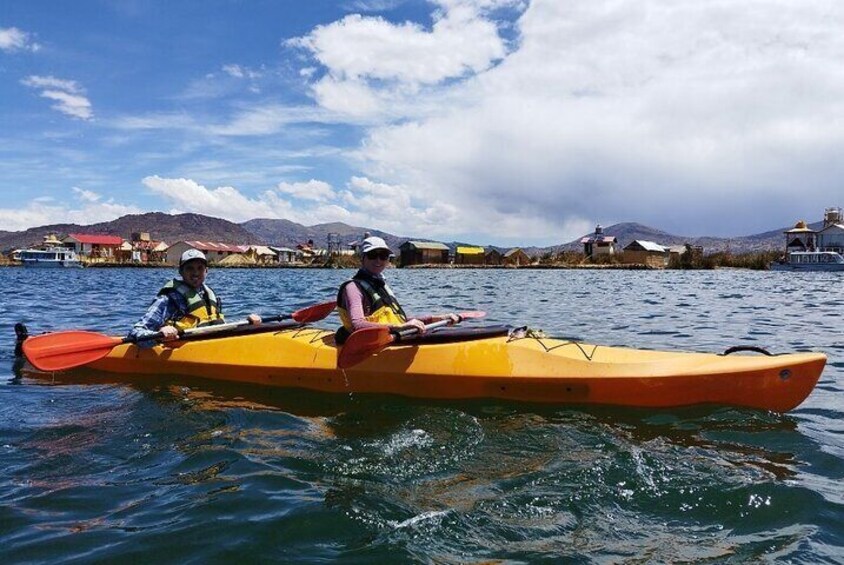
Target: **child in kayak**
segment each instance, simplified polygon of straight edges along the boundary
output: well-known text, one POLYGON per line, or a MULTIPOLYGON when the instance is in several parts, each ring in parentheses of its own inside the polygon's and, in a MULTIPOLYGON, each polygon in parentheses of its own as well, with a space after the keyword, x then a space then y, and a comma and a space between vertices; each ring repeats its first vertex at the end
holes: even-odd
MULTIPOLYGON (((161 289, 143 317, 133 327, 129 334, 130 338, 137 339, 139 347, 151 347, 156 343, 152 340, 140 341, 159 331, 163 334, 162 341, 177 340, 180 330, 224 323, 221 301, 210 287, 204 284, 208 271, 207 257, 200 250, 190 249, 182 254, 179 264, 179 273, 182 279, 172 279, 161 289)), ((251 324, 261 324, 261 318, 256 314, 250 314, 247 318, 251 324)))
POLYGON ((351 280, 344 282, 339 289, 337 299, 337 307, 343 326, 336 331, 335 340, 337 344, 342 344, 354 330, 386 325, 392 330, 399 331, 416 327, 420 334, 425 332, 425 324, 447 319, 454 323, 459 321, 458 315, 451 313, 447 314, 413 318, 408 318, 392 291, 387 284, 382 275, 388 264, 392 252, 381 237, 367 237, 361 244, 361 267, 351 280))

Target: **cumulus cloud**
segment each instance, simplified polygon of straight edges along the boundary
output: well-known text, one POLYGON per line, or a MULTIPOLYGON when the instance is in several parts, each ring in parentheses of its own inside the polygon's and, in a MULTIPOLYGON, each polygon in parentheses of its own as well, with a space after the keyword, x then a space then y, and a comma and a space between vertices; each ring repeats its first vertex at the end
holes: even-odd
POLYGON ((286 45, 306 50, 327 71, 313 83, 314 97, 322 107, 357 118, 377 116, 381 112, 395 115, 391 107, 404 104, 422 88, 455 79, 461 79, 489 68, 506 55, 506 48, 495 23, 483 15, 485 9, 509 2, 444 1, 438 2, 440 9, 433 14, 434 23, 429 30, 415 22, 392 23, 380 17, 366 17, 354 13, 339 21, 317 27, 307 35, 289 40, 286 45))
POLYGON ((321 202, 326 202, 336 197, 334 191, 329 183, 312 179, 307 182, 290 183, 282 182, 278 184, 277 188, 280 193, 289 195, 297 199, 321 202))
MULTIPOLYGON (((259 194, 228 186, 206 188, 193 180, 146 177, 145 184, 176 208, 212 214, 239 221, 256 217, 281 217, 307 224, 336 220, 407 234, 484 237, 488 242, 561 243, 590 231, 596 222, 637 221, 683 235, 742 235, 795 223, 798 215, 817 214, 841 188, 844 101, 844 5, 823 0, 758 0, 751 5, 722 0, 695 4, 665 0, 576 2, 572 1, 442 0, 433 3, 430 23, 392 22, 385 18, 352 14, 285 43, 307 55, 298 76, 313 97, 313 105, 291 106, 266 100, 254 105, 238 104, 223 118, 156 113, 109 124, 128 129, 184 129, 187 138, 208 139, 232 148, 243 141, 219 137, 250 136, 268 139, 291 130, 342 135, 319 139, 320 148, 336 143, 333 156, 296 161, 308 167, 337 164, 352 170, 348 182, 289 181, 289 171, 250 184, 269 187, 259 194), (360 141, 349 151, 342 144, 362 130, 360 141)), ((65 112, 74 107, 68 96, 84 97, 84 90, 72 80, 32 76, 24 84, 41 91, 64 93, 65 112)), ((249 68, 229 64, 222 70, 234 79, 248 79, 249 68)), ((390 4, 365 0, 356 6, 376 11, 390 4)), ((226 166, 217 177, 219 185, 231 184, 226 166)))
POLYGON ((37 198, 31 201, 25 206, 13 209, 0 209, 0 229, 11 231, 24 230, 34 226, 38 226, 67 223, 86 225, 113 220, 127 214, 138 214, 144 211, 134 206, 116 203, 110 200, 106 202, 88 201, 83 195, 81 205, 71 205, 67 202, 57 202, 51 198, 37 198))
POLYGON ((425 233, 433 235, 441 235, 454 232, 453 227, 459 216, 458 210, 453 206, 422 191, 414 191, 408 186, 376 182, 366 177, 355 176, 350 180, 341 196, 344 206, 352 211, 351 216, 357 224, 369 226, 376 222, 378 229, 391 230, 399 234, 410 233, 425 233))
MULTIPOLYGON (((460 224, 494 237, 513 229, 518 237, 532 236, 550 242, 571 240, 596 222, 638 221, 681 234, 741 235, 792 223, 795 193, 809 210, 821 210, 839 187, 844 168, 838 155, 844 136, 840 118, 844 96, 844 37, 838 31, 844 20, 844 8, 820 2, 797 5, 784 1, 770 0, 748 6, 722 1, 697 5, 654 0, 647 2, 533 2, 518 20, 519 46, 495 67, 473 67, 478 72, 467 80, 419 92, 421 102, 439 110, 371 127, 357 154, 369 177, 404 186, 465 211, 460 224)), ((326 56, 319 59, 333 76, 371 76, 351 62, 326 56)), ((390 76, 390 67, 373 65, 373 76, 390 76)), ((370 83, 371 96, 379 96, 378 85, 370 83)))
POLYGON ((171 212, 194 212, 239 222, 255 218, 273 218, 284 217, 279 214, 289 211, 289 206, 268 191, 257 198, 249 198, 233 187, 227 186, 210 189, 191 179, 181 178, 163 178, 156 175, 143 178, 142 182, 149 189, 171 203, 175 207, 171 212))
POLYGON ((21 51, 25 51, 36 52, 40 50, 41 46, 34 41, 31 34, 14 27, 8 28, 0 28, 0 50, 8 52, 21 51))
POLYGON ((32 75, 20 81, 22 84, 41 91, 41 96, 58 102, 52 106, 52 108, 70 116, 84 120, 90 120, 93 116, 92 105, 84 93, 84 89, 75 81, 56 78, 52 76, 42 76, 32 75))
POLYGON ((398 233, 448 233, 447 225, 458 218, 458 211, 448 204, 437 200, 415 196, 408 187, 375 182, 365 177, 354 177, 340 190, 336 190, 328 183, 318 180, 295 183, 280 182, 275 190, 266 190, 252 197, 233 187, 208 188, 191 179, 151 176, 143 179, 143 184, 154 193, 164 198, 172 206, 171 213, 194 212, 239 222, 255 218, 282 218, 308 225, 340 221, 356 225, 394 230, 398 233))
POLYGON ((409 22, 396 25, 381 18, 351 15, 338 22, 318 27, 307 36, 290 43, 309 49, 320 63, 329 69, 331 74, 339 78, 395 80, 408 83, 429 84, 485 69, 504 55, 504 47, 493 23, 479 18, 452 17, 449 11, 446 16, 436 21, 430 31, 417 24, 409 22))

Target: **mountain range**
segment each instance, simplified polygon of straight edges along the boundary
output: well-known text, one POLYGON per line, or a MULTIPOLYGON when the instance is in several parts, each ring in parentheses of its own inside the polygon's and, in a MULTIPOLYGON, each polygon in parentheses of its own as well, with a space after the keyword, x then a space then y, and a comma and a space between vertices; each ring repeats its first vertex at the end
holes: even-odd
MULTIPOLYGON (((370 228, 352 226, 342 223, 330 223, 307 226, 283 219, 254 219, 239 224, 218 218, 195 214, 170 214, 155 212, 144 214, 126 215, 112 221, 88 225, 68 224, 56 224, 32 228, 19 232, 0 231, 0 250, 6 251, 40 244, 44 236, 53 233, 62 236, 71 233, 118 235, 128 240, 133 232, 148 232, 152 239, 172 243, 183 240, 194 240, 246 244, 264 244, 289 247, 312 240, 315 247, 327 247, 330 233, 344 247, 355 241, 359 241, 367 233, 381 237, 394 249, 407 240, 436 241, 422 236, 401 236, 370 228)), ((689 237, 672 234, 637 223, 628 222, 611 225, 603 229, 604 235, 616 237, 622 248, 634 240, 646 240, 669 246, 689 244, 703 247, 705 253, 728 250, 737 253, 781 249, 784 245, 784 227, 759 234, 730 238, 706 237, 689 237)), ((578 240, 547 247, 522 247, 528 254, 535 255, 565 251, 581 251, 582 247, 578 240)), ((451 248, 468 243, 443 242, 451 248)), ((820 229, 822 222, 809 225, 814 229, 820 229)))

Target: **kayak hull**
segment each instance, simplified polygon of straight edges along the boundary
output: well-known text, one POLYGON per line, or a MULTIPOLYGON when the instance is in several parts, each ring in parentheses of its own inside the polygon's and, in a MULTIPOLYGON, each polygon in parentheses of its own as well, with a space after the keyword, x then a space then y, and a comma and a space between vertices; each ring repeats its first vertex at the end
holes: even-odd
POLYGON ((97 370, 131 375, 179 375, 335 393, 377 393, 436 399, 463 399, 484 398, 556 404, 595 404, 637 407, 674 407, 704 404, 734 405, 783 412, 796 408, 813 391, 827 359, 821 353, 800 353, 771 356, 725 355, 641 350, 600 346, 535 337, 512 339, 505 336, 450 343, 397 345, 385 349, 352 368, 342 370, 337 367, 338 350, 331 332, 308 327, 198 341, 179 342, 143 350, 134 345, 117 346, 105 357, 87 366, 97 370))

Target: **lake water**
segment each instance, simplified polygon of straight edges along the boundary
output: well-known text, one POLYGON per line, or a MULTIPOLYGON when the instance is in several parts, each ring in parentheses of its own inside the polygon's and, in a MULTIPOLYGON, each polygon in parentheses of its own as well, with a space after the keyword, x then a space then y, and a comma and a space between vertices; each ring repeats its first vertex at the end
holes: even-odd
MULTIPOLYGON (((24 321, 32 333, 81 327, 122 336, 173 271, 162 269, 96 269, 53 271, 0 268, 0 543, 4 562, 179 562, 393 563, 538 562, 844 562, 844 277, 839 273, 779 273, 747 271, 389 270, 387 276, 409 312, 486 309, 488 323, 526 324, 552 335, 611 345, 720 352, 733 345, 760 345, 773 352, 820 350, 830 358, 816 390, 801 407, 785 415, 724 407, 654 410, 536 406, 484 401, 456 403, 417 401, 385 396, 333 395, 242 386, 171 376, 128 382, 80 382, 34 378, 13 368, 14 322, 24 321)), ((269 316, 332 298, 339 283, 353 272, 340 270, 214 270, 208 281, 222 296, 229 321, 255 311, 269 316)), ((335 315, 322 324, 335 328, 335 315)))

